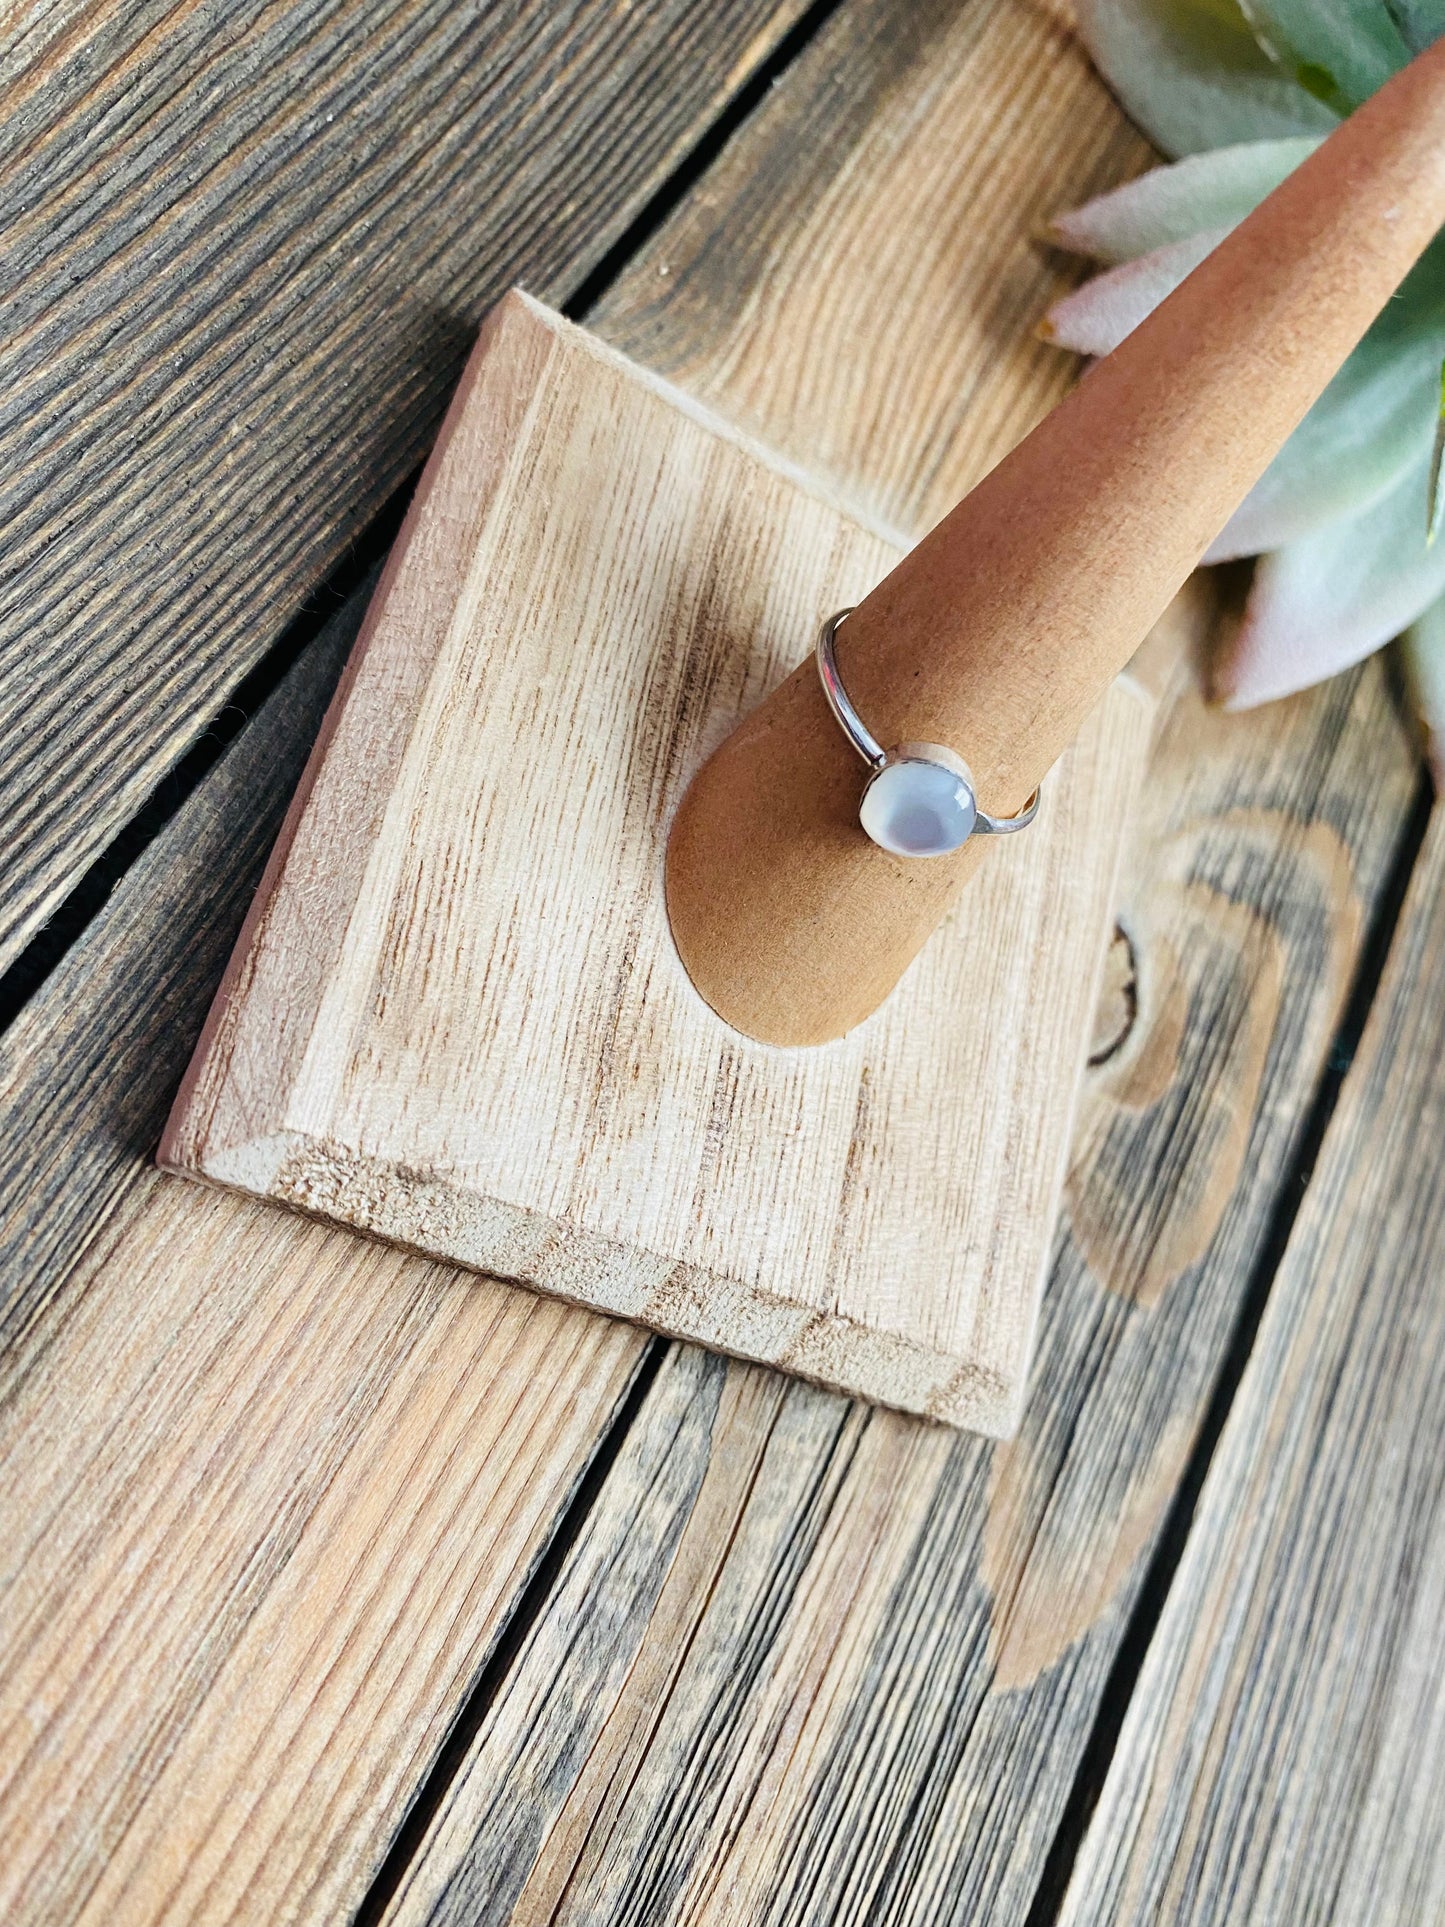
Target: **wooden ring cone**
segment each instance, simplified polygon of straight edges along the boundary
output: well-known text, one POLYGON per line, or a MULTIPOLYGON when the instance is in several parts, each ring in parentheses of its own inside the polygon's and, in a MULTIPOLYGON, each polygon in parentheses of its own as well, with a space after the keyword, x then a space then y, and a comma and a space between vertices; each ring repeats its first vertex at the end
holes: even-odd
MULTIPOLYGON (((1445 220, 1445 39, 1391 79, 1279 187, 860 603, 839 634, 838 655, 851 697, 882 741, 921 740, 952 744, 970 763, 983 808, 1010 815, 1038 784, 1445 220)), ((810 656, 735 732, 702 768, 682 803, 668 843, 667 904, 675 945, 696 989, 725 1021, 754 1038, 781 1045, 814 1045, 843 1035, 881 1005, 945 914, 988 846, 974 838, 954 855, 909 862, 878 849, 858 827, 861 766, 827 711, 810 656)))

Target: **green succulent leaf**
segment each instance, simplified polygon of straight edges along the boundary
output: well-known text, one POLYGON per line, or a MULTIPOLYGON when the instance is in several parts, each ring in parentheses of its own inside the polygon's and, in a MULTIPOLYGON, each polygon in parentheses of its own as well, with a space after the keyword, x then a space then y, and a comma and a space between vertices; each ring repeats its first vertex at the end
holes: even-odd
POLYGON ((1400 651, 1406 689, 1430 762, 1437 793, 1445 789, 1445 596, 1433 602, 1401 636, 1400 651))
MULTIPOLYGON (((1438 434, 1442 348, 1445 344, 1445 242, 1436 242, 1222 532, 1206 559, 1215 562, 1251 555, 1300 539, 1322 525, 1371 506, 1437 440, 1437 452, 1445 452, 1445 433, 1438 434)), ((1160 167, 1058 219, 1058 240, 1095 256, 1120 257, 1119 264, 1069 294, 1051 308, 1040 332, 1061 346, 1094 356, 1110 352, 1200 262, 1221 237, 1318 145, 1312 136, 1242 145, 1160 167), (1194 223, 1222 222, 1193 233, 1194 223)), ((1445 495, 1438 467, 1419 506, 1431 529, 1438 526, 1445 495)))
POLYGON ((1258 564, 1241 628, 1215 682, 1230 708, 1243 708, 1293 693, 1355 664, 1415 622, 1445 591, 1445 545, 1429 543, 1421 505, 1428 499, 1429 448, 1384 495, 1355 517, 1336 520, 1263 556, 1258 564))
MULTIPOLYGON (((1297 540, 1324 525, 1366 509, 1429 455, 1439 413, 1442 341, 1445 337, 1438 303, 1424 286, 1404 293, 1375 324, 1282 449, 1205 557, 1213 563, 1256 554, 1297 540)), ((1093 278, 1050 309, 1041 332, 1056 345, 1094 356, 1110 353, 1218 242, 1216 233, 1187 238, 1093 278)), ((1416 519, 1423 528, 1431 490, 1421 486, 1416 519)))
MULTIPOLYGON (((1303 159, 1336 122, 1445 32, 1445 0, 1079 0, 1082 32, 1101 70, 1129 113, 1167 153, 1185 158, 1057 219, 1055 242, 1107 264, 1106 271, 1055 305, 1042 331, 1062 345, 1095 355, 1109 352, 1303 159)), ((1406 629, 1403 652, 1445 785, 1445 356, 1445 239, 1439 237, 1233 517, 1207 560, 1261 553, 1243 622, 1215 681, 1230 706, 1243 707, 1289 694, 1355 663, 1406 629)))
POLYGON ((1346 113, 1376 90, 1410 58, 1409 50, 1385 0, 1241 0, 1242 8, 1261 45, 1276 63, 1308 92, 1339 113, 1346 113))
MULTIPOLYGON (((1252 555, 1296 541, 1344 515, 1358 514, 1392 489, 1431 449, 1439 411, 1442 331, 1435 304, 1421 289, 1413 299, 1400 299, 1380 318, 1295 431, 1207 555, 1206 561, 1217 562, 1252 555)), ((1422 493, 1416 511, 1424 525, 1430 494, 1422 493)))
POLYGON ((1048 237, 1063 248, 1112 264, 1121 264, 1208 230, 1227 231, 1244 218, 1319 145, 1319 136, 1297 136, 1281 139, 1246 142, 1187 157, 1171 165, 1155 168, 1051 222, 1048 237))
POLYGON ((1339 116, 1266 55, 1236 0, 1078 0, 1080 28, 1091 55, 1127 112, 1167 155, 1179 156, 1253 140, 1327 133, 1339 116))
POLYGON ((1427 515, 1427 540, 1432 544, 1436 541, 1440 528, 1442 512, 1442 494, 1441 489, 1442 467, 1445 463, 1445 363, 1441 364, 1437 414, 1433 441, 1429 483, 1429 495, 1427 515))
POLYGON ((1411 57, 1423 51, 1445 32, 1445 0, 1382 0, 1411 57))

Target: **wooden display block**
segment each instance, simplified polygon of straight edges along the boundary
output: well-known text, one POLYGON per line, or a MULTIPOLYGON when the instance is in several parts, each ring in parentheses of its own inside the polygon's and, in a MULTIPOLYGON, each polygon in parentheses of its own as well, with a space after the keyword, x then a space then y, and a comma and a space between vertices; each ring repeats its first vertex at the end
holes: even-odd
POLYGON ((1118 849, 1147 742, 1149 703, 1131 684, 1115 686, 1049 782, 1036 826, 991 848, 985 870, 883 1009, 838 1043, 790 1051, 756 1044, 723 1024, 695 994, 672 949, 661 890, 666 828, 700 761, 808 649, 821 614, 857 599, 897 561, 899 541, 858 521, 804 475, 525 296, 509 295, 485 328, 214 1006, 161 1147, 162 1163, 876 1401, 999 1435, 1017 1422, 1106 938, 1118 849))

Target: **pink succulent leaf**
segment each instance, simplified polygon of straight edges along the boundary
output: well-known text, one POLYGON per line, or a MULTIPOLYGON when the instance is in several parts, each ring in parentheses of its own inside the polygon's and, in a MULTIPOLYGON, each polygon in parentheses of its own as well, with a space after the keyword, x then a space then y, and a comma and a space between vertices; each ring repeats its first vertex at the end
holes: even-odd
POLYGON ((1167 155, 1179 156, 1257 139, 1327 133, 1339 117, 1268 58, 1234 0, 1077 0, 1080 32, 1096 64, 1128 114, 1167 155))
POLYGON ((1225 231, 1213 230, 1187 237, 1094 277, 1052 306, 1038 329, 1044 339, 1082 354, 1099 357, 1112 351, 1217 246, 1225 231))
POLYGON ((1409 703, 1422 736, 1437 792, 1445 791, 1445 596, 1430 604, 1400 638, 1400 656, 1409 703))
MULTIPOLYGON (((1412 339, 1389 312, 1359 346, 1266 471, 1204 558, 1210 564, 1256 554, 1297 541, 1343 516, 1361 513, 1393 488, 1430 451, 1439 397, 1439 343, 1429 337, 1412 339)), ((1427 515, 1428 489, 1420 507, 1422 519, 1427 515)))
POLYGON ((1430 543, 1426 524, 1429 450, 1386 494, 1359 515, 1338 520, 1260 558, 1241 627, 1215 677, 1216 689, 1230 708, 1241 709, 1297 691, 1353 665, 1411 625, 1445 590, 1445 543, 1430 543))
POLYGON ((1351 111, 1410 59, 1410 50, 1385 0, 1240 0, 1242 11, 1268 55, 1303 88, 1341 113, 1351 111))
POLYGON ((1245 217, 1319 145, 1318 136, 1299 136, 1279 140, 1253 141, 1189 156, 1171 165, 1156 168, 1059 217, 1050 224, 1049 238, 1064 249, 1112 264, 1127 262, 1206 230, 1227 231, 1245 217))

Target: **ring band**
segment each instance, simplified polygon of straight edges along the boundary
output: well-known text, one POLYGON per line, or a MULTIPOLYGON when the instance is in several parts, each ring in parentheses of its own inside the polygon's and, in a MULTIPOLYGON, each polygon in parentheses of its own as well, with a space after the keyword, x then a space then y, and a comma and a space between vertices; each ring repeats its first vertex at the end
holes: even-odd
POLYGON ((859 818, 864 831, 876 844, 896 855, 915 857, 945 855, 959 848, 973 834, 1009 834, 1027 827, 1038 811, 1040 792, 1037 788, 1019 812, 1005 819, 992 816, 979 809, 972 774, 963 759, 944 745, 908 742, 885 750, 863 722, 842 684, 835 656, 836 631, 851 611, 851 607, 837 611, 822 624, 815 649, 818 673, 829 709, 853 748, 871 770, 860 801, 859 818))

